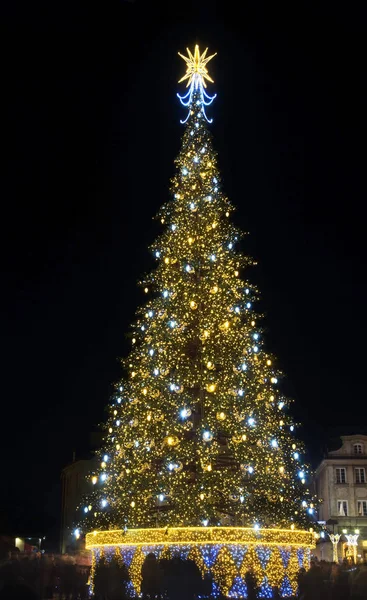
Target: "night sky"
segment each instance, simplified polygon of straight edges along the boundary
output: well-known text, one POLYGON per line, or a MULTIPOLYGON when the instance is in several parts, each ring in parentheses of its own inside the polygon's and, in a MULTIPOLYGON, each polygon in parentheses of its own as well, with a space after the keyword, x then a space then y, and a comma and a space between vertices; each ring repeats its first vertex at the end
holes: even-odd
POLYGON ((236 207, 235 223, 249 233, 242 248, 259 262, 249 277, 261 287, 268 349, 276 353, 285 376, 284 388, 295 400, 293 412, 304 425, 299 433, 307 443, 313 466, 322 456, 329 437, 367 431, 365 218, 366 182, 366 11, 345 4, 343 11, 330 3, 280 3, 244 2, 241 14, 229 3, 112 1, 103 3, 53 2, 5 2, 2 7, 2 99, 7 101, 2 123, 1 232, 1 457, 0 532, 28 535, 40 532, 56 540, 61 500, 59 485, 61 469, 73 459, 88 455, 90 432, 98 428, 115 381, 122 375, 118 359, 128 351, 126 337, 137 305, 144 300, 136 282, 153 265, 147 247, 160 231, 152 218, 166 199, 183 129, 178 120, 186 115, 176 97, 185 64, 176 54, 197 43, 219 54, 210 64, 218 97, 209 113, 214 117, 213 132, 225 191, 236 207))

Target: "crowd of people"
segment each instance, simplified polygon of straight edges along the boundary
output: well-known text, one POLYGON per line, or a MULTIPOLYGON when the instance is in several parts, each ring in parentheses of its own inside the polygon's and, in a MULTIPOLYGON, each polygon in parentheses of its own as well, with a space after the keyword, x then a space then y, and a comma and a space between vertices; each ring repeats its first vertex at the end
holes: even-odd
POLYGON ((12 552, 10 556, 3 560, 0 566, 0 600, 78 600, 86 600, 90 597, 88 582, 90 569, 89 565, 76 560, 72 555, 65 554, 61 555, 36 553, 22 555, 18 552, 12 552))
MULTIPOLYGON (((116 558, 108 561, 102 558, 95 569, 93 593, 89 585, 90 567, 85 561, 76 561, 73 556, 35 553, 29 556, 14 553, 0 563, 0 600, 86 600, 92 597, 96 600, 132 600, 134 594, 128 570, 122 562, 116 558)), ((157 560, 154 554, 148 554, 141 569, 141 594, 143 599, 188 600, 211 598, 212 582, 209 578, 202 579, 201 574, 194 561, 182 559, 178 557, 157 560)), ((300 569, 298 576, 298 593, 296 598, 300 600, 367 600, 367 563, 353 565, 345 561, 340 564, 312 560, 310 570, 300 569)), ((259 583, 250 572, 246 576, 247 594, 248 600, 255 600, 261 597, 259 583)), ((279 591, 273 588, 272 600, 280 600, 279 591)))
POLYGON ((345 560, 340 564, 321 561, 313 560, 309 570, 301 569, 298 576, 298 598, 301 600, 367 600, 367 563, 360 563, 356 565, 345 560))

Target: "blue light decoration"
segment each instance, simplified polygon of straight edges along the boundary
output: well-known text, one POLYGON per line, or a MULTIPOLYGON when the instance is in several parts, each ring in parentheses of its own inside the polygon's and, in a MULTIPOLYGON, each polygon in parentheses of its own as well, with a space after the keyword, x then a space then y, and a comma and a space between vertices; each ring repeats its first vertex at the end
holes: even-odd
MULTIPOLYGON (((187 69, 185 75, 180 79, 179 83, 187 79, 188 81, 187 86, 189 89, 185 95, 181 96, 177 93, 177 96, 184 107, 190 108, 193 102, 194 93, 197 100, 197 105, 200 106, 199 119, 202 114, 208 123, 212 123, 212 119, 208 118, 205 111, 205 107, 211 105, 217 94, 210 96, 205 90, 206 84, 205 79, 213 83, 213 80, 209 77, 206 65, 216 54, 206 57, 207 49, 201 54, 198 46, 197 44, 193 55, 187 47, 187 57, 179 53, 179 56, 185 60, 187 69)), ((190 109, 186 118, 180 121, 182 125, 187 122, 191 113, 190 109)), ((199 127, 199 122, 194 125, 199 127)))
POLYGON ((220 549, 220 545, 209 544, 211 545, 202 546, 201 551, 202 557, 205 565, 207 569, 211 569, 211 568, 214 564, 217 558, 220 549))
POLYGON ((268 547, 262 546, 260 546, 256 548, 256 552, 260 562, 263 569, 266 570, 267 565, 271 555, 271 549, 268 547))
POLYGON ((280 555, 283 563, 284 568, 285 570, 288 566, 288 565, 290 558, 291 553, 290 551, 285 549, 279 548, 280 555))
POLYGON ((228 593, 228 598, 247 598, 248 594, 247 590, 247 586, 243 578, 236 576, 234 580, 231 588, 228 593))
POLYGON ((303 566, 304 556, 304 550, 302 548, 298 548, 300 549, 297 549, 297 557, 300 568, 303 566))
POLYGON ((248 550, 248 546, 242 546, 231 544, 232 545, 228 545, 228 550, 229 550, 234 561, 238 569, 241 565, 243 561, 244 557, 248 550))
POLYGON ((222 595, 220 591, 220 589, 217 583, 213 580, 212 583, 211 598, 217 598, 222 597, 222 595))
POLYGON ((280 593, 281 597, 292 597, 293 595, 293 591, 288 576, 285 576, 282 583, 280 587, 280 593))
POLYGON ((164 547, 162 544, 162 546, 152 545, 154 546, 148 545, 144 546, 142 546, 141 549, 144 555, 146 556, 151 553, 155 555, 158 560, 159 558, 159 557, 164 547))
POLYGON ((265 576, 259 588, 258 597, 261 598, 273 598, 273 592, 271 587, 268 581, 268 578, 265 576))

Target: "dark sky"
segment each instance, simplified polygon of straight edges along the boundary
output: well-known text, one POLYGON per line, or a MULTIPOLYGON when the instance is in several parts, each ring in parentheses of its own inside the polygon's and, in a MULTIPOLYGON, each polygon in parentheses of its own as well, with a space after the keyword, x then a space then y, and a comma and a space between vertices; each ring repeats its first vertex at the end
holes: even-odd
POLYGON ((176 53, 197 42, 218 52, 211 69, 218 98, 212 108, 214 137, 225 190, 237 209, 235 223, 250 233, 243 248, 259 262, 252 277, 262 290, 268 348, 275 352, 287 378, 285 388, 295 398, 294 413, 305 424, 300 434, 307 442, 314 465, 330 436, 367 430, 365 337, 366 333, 365 205, 366 191, 366 14, 362 9, 344 5, 343 11, 331 3, 280 3, 244 2, 241 14, 231 2, 128 2, 112 0, 104 3, 52 2, 5 2, 2 7, 2 99, 6 101, 1 134, 3 150, 1 241, 1 401, 0 436, 2 463, 0 505, 0 530, 11 529, 16 533, 56 532, 60 507, 59 482, 61 468, 71 461, 73 450, 81 457, 88 449, 88 435, 102 419, 113 384, 121 373, 117 358, 127 352, 126 334, 141 296, 135 281, 152 265, 147 247, 159 232, 152 218, 166 199, 183 129, 178 120, 184 115, 175 94, 185 66, 176 53))

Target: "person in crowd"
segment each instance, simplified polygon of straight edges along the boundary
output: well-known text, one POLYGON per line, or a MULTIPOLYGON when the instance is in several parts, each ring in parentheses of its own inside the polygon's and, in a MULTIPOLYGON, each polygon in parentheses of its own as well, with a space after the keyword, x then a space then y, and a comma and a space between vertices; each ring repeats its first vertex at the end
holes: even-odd
POLYGON ((149 598, 151 600, 158 597, 160 589, 160 571, 158 562, 154 553, 148 553, 142 566, 141 572, 142 580, 141 588, 142 594, 144 600, 149 598))

